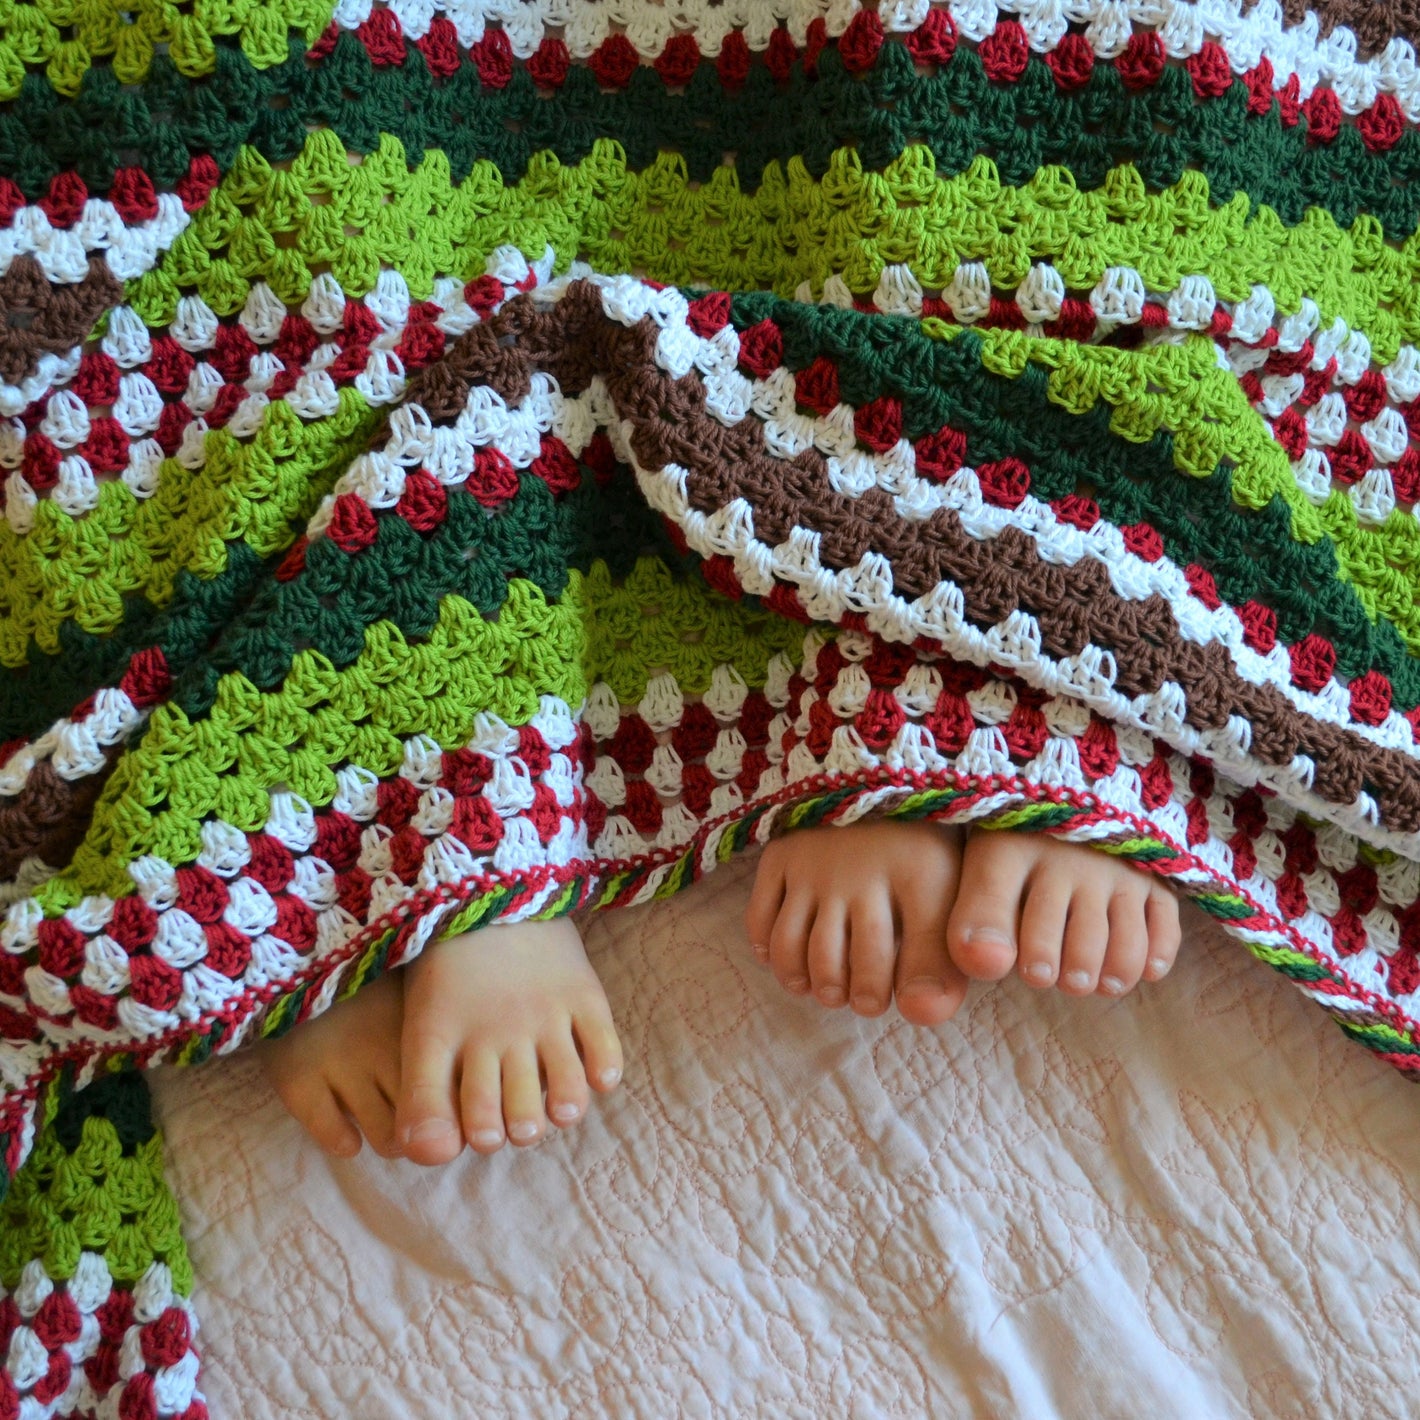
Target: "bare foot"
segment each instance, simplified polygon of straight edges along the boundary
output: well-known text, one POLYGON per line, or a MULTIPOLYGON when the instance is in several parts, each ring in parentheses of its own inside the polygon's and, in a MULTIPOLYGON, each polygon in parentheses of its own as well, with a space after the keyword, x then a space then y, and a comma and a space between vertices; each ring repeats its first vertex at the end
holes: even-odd
POLYGON ((507 1140, 519 1146, 535 1143, 545 1135, 549 1117, 558 1128, 575 1123, 587 1109, 589 1088, 612 1091, 621 1078, 622 1055, 606 998, 573 924, 565 919, 489 927, 436 944, 403 970, 406 980, 396 1136, 408 1157, 421 1164, 442 1164, 459 1154, 466 1140, 479 1153, 493 1153, 507 1140))
POLYGON ((813 994, 820 1003, 833 1009, 848 1003, 856 1014, 872 1017, 883 1013, 894 998, 903 1017, 914 1024, 935 1025, 950 1018, 962 1004, 969 982, 947 953, 946 925, 957 888, 960 854, 960 832, 931 822, 879 821, 801 830, 770 842, 761 858, 745 922, 758 959, 769 963, 781 985, 793 994, 813 994))
POLYGON ((1015 969, 1024 981, 1036 987, 1058 986, 1068 994, 1122 996, 1142 980, 1159 980, 1171 969, 1181 941, 1177 898, 1166 886, 1125 863, 1096 850, 1036 834, 976 831, 968 835, 963 855, 961 882, 946 934, 952 959, 967 977, 997 981, 1015 969))
POLYGON ((396 1157, 400 1152, 395 1142, 395 1104, 400 1088, 400 1039, 402 1008, 402 980, 392 972, 365 986, 358 994, 280 1038, 262 1043, 260 1051, 267 1076, 287 1109, 324 1151, 345 1158, 360 1152, 362 1135, 382 1158, 396 1157))

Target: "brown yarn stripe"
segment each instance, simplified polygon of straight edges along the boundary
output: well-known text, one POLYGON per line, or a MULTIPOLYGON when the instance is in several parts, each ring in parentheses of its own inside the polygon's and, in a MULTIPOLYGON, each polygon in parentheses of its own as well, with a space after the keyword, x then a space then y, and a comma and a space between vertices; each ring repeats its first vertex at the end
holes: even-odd
POLYGON ((77 284, 51 285, 35 257, 23 254, 14 259, 0 281, 0 380, 17 385, 34 372, 41 353, 62 354, 83 342, 102 315, 123 301, 123 286, 101 257, 90 257, 88 273, 77 284))
MULTIPOLYGON (((1420 0, 1309 0, 1283 0, 1282 6, 1288 26, 1302 23, 1309 9, 1318 15, 1322 36, 1329 36, 1338 25, 1350 28, 1356 34, 1358 55, 1364 60, 1381 53, 1393 37, 1404 38, 1414 45, 1420 45, 1420 0)), ((1245 10, 1252 10, 1257 0, 1249 0, 1245 10)))
POLYGON ((515 301, 484 336, 452 346, 438 380, 450 418, 478 374, 489 378, 503 398, 517 397, 531 368, 551 372, 569 398, 583 393, 594 374, 602 375, 622 417, 633 423, 632 445, 644 466, 658 469, 671 461, 687 468, 690 503, 707 514, 742 496, 753 508, 757 538, 771 546, 785 540, 796 525, 819 531, 823 564, 834 570, 852 567, 870 550, 889 558, 897 592, 911 600, 948 579, 961 587, 971 621, 988 628, 1019 608, 1036 617, 1046 653, 1057 659, 1075 655, 1091 644, 1113 650, 1118 666, 1116 685, 1126 695, 1152 694, 1167 680, 1180 684, 1187 699, 1186 720, 1195 729, 1221 729, 1235 713, 1251 723, 1253 756, 1268 766, 1284 766, 1303 753, 1315 762, 1314 792, 1331 804, 1351 805, 1365 788, 1376 798, 1384 825, 1399 832, 1420 832, 1420 764, 1401 752, 1377 746, 1348 728, 1317 720, 1296 708, 1276 686, 1255 686, 1237 674, 1226 646, 1185 641, 1164 596, 1129 602, 1114 592, 1106 566, 1092 558, 1066 568, 1042 561, 1029 534, 1010 528, 988 543, 969 536, 955 513, 940 509, 924 522, 910 522, 897 515, 891 495, 878 488, 852 499, 831 489, 825 459, 813 449, 786 461, 766 452, 760 421, 750 417, 728 430, 705 410, 703 386, 696 372, 675 381, 653 361, 657 327, 648 319, 629 329, 605 317, 595 287, 578 282, 553 308, 539 311, 527 300, 515 301), (498 347, 499 337, 515 336, 516 346, 498 347))
POLYGON ((106 750, 104 767, 73 782, 62 779, 47 759, 34 764, 19 795, 0 801, 0 881, 12 881, 25 859, 36 858, 54 868, 66 865, 88 829, 93 808, 118 757, 121 745, 106 750))

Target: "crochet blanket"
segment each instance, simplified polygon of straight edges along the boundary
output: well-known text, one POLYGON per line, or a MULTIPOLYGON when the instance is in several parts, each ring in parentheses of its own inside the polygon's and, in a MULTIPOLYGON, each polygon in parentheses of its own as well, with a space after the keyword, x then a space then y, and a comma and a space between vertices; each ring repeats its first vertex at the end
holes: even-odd
POLYGON ((444 936, 490 923, 653 899, 775 832, 887 813, 1060 834, 1164 875, 1395 1067, 1420 1071, 1420 680, 1418 203, 1420 86, 1408 5, 1208 0, 898 0, 863 9, 852 0, 466 0, 195 0, 34 0, 0 10, 0 665, 0 868, 6 907, 0 938, 0 1416, 203 1417, 179 1223, 139 1072, 288 1030, 444 936))

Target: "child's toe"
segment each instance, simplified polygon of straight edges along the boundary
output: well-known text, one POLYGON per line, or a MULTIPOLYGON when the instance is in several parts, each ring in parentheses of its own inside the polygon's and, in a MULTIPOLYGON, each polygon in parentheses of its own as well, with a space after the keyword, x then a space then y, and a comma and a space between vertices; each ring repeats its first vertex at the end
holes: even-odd
POLYGON ((588 1089, 583 1063, 575 1049, 569 1020, 549 1031, 539 1043, 539 1052, 546 1081, 546 1112, 552 1123, 559 1127, 565 1127, 579 1121, 587 1111, 588 1089))
POLYGON ((847 1000, 847 964, 846 909, 842 903, 829 899, 819 901, 807 944, 806 963, 811 990, 820 1003, 831 1008, 841 1007, 847 1000))
POLYGON ((950 1019, 960 1007, 967 991, 968 980, 950 958, 940 922, 929 915, 917 916, 904 909, 902 943, 896 965, 894 991, 898 1011, 911 1025, 934 1026, 950 1019))
POLYGON ((604 997, 600 997, 574 1010, 572 1022, 574 1036, 581 1055, 585 1079, 592 1088, 602 1092, 614 1090, 622 1079, 623 1059, 620 1042, 604 997))
POLYGON ((769 938, 770 964, 776 978, 784 989, 796 995, 807 994, 810 989, 807 956, 808 941, 815 917, 815 900, 806 894, 800 893, 787 896, 775 919, 769 938))
POLYGON ((977 832, 969 835, 963 854, 960 887, 948 923, 947 942, 953 962, 968 977, 980 980, 998 980, 1010 971, 1016 959, 1019 910, 1026 880, 1034 859, 1032 846, 1007 833, 977 832))
POLYGON ((1115 894, 1108 908, 1109 931, 1106 952, 1100 970, 1098 988, 1101 994, 1116 997, 1124 995, 1136 986, 1143 972, 1148 952, 1148 935, 1145 912, 1147 896, 1144 884, 1131 884, 1128 889, 1115 894))
POLYGON ((489 1049, 469 1050, 465 1055, 460 1083, 460 1115, 464 1137, 475 1151, 482 1154, 491 1154, 501 1148, 505 1141, 501 1073, 501 1066, 497 1055, 489 1049))
POLYGON ((1059 977, 1062 948, 1072 895, 1071 880, 1067 873, 1053 870, 1051 865, 1043 862, 1029 883, 1022 909, 1017 970, 1023 980, 1033 987, 1050 987, 1059 977))
POLYGON ((450 1162, 462 1149, 462 1138, 455 1114, 453 1085, 454 1049, 442 1036, 417 1027, 411 1029, 408 1020, 402 1043, 401 1088, 396 1110, 396 1138, 405 1155, 416 1163, 432 1165, 450 1162))
POLYGON ((388 1159, 398 1157, 400 1152, 396 1137, 394 1107, 372 1079, 348 1100, 349 1108, 362 1135, 380 1157, 388 1159))
POLYGON ((536 1048, 532 1040, 520 1042, 508 1049, 502 1057, 503 1109, 507 1137, 515 1146, 526 1146, 539 1141, 546 1132, 547 1122, 543 1107, 543 1096, 536 1048))
POLYGON ((769 961, 771 935, 784 897, 785 883, 777 845, 772 843, 765 850, 757 866, 755 878, 745 916, 746 930, 754 953, 761 962, 769 961))
POLYGON ((1147 959, 1144 971, 1147 980, 1156 981, 1168 974, 1176 959, 1181 942, 1181 930, 1178 899, 1168 889, 1152 883, 1145 907, 1145 918, 1148 942, 1147 959))
POLYGON ((361 1150, 361 1133, 325 1080, 317 1080, 281 1093, 281 1097, 291 1113, 323 1151, 338 1157, 352 1157, 361 1150))
POLYGON ((1095 992, 1108 941, 1109 929, 1108 911, 1110 898, 1093 884, 1087 884, 1076 891, 1072 898, 1065 930, 1058 987, 1069 995, 1085 995, 1095 992))
POLYGON ((849 950, 849 990, 852 1010, 860 1016, 871 1017, 883 1014, 892 1000, 895 938, 891 904, 886 894, 879 891, 855 902, 851 911, 849 950))

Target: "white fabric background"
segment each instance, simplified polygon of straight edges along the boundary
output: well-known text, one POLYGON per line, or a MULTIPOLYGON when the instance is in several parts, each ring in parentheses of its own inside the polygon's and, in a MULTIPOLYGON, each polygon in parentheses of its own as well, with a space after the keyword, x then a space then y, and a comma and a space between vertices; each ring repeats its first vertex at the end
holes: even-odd
POLYGON ((433 1172, 373 1157, 331 1162, 306 1142, 245 1057, 159 1078, 159 1107, 198 1276, 206 1391, 215 1420, 383 1420, 387 1417, 558 1416, 993 1417, 1380 1417, 1412 1415, 1420 1387, 1420 1092, 1344 1038, 1320 1012, 1195 915, 1174 976, 1119 1003, 1036 994, 1014 982, 974 993, 958 1022, 923 1033, 891 1016, 869 1023, 786 997, 752 959, 740 924, 753 864, 739 862, 666 904, 593 918, 587 936, 622 1032, 628 1063, 624 1088, 570 1136, 433 1172))

